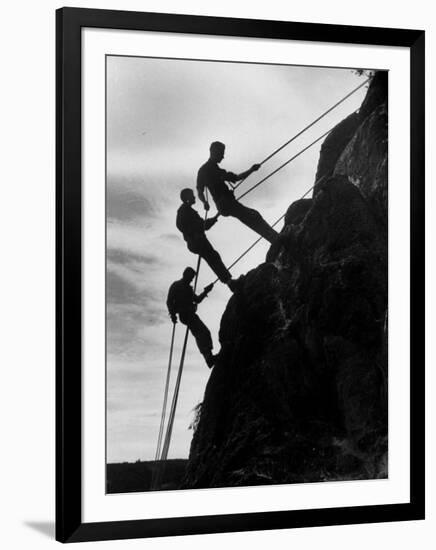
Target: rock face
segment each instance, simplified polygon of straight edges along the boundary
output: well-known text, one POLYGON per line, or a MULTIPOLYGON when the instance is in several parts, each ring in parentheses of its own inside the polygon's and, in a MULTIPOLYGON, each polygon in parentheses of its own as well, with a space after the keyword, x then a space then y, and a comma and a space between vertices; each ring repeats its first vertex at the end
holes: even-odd
POLYGON ((240 288, 230 299, 221 322, 220 335, 221 351, 206 388, 200 415, 193 439, 183 488, 197 488, 387 477, 387 86, 385 73, 376 73, 358 115, 352 115, 336 127, 322 148, 316 180, 322 179, 315 189, 313 198, 295 202, 289 207, 279 243, 270 248, 266 262, 246 274, 240 288))

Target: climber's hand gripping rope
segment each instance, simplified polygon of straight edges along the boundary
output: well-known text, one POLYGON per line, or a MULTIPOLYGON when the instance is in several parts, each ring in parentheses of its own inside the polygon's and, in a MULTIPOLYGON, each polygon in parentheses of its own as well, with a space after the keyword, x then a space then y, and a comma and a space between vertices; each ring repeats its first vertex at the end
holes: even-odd
POLYGON ((205 287, 204 288, 203 292, 205 295, 206 296, 210 293, 213 288, 214 284, 212 283, 211 283, 205 287))

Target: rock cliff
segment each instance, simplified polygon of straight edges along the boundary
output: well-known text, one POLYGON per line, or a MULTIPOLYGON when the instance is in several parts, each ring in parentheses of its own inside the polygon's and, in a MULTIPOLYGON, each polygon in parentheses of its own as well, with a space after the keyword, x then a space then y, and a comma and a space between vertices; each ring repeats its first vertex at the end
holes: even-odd
POLYGON ((313 198, 294 202, 288 209, 280 240, 269 251, 265 262, 246 274, 237 292, 232 296, 223 315, 220 331, 221 352, 208 382, 192 443, 183 488, 195 488, 375 478, 387 477, 387 73, 375 74, 360 110, 338 125, 324 142, 320 155, 313 198))

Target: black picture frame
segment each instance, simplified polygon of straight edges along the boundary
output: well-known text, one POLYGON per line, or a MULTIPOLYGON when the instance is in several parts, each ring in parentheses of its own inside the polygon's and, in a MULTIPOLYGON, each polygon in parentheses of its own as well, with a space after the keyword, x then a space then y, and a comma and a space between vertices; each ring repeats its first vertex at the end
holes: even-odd
POLYGON ((56 540, 63 542, 72 542, 212 533, 425 519, 424 443, 425 423, 424 382, 424 89, 425 31, 273 21, 70 8, 61 8, 56 12, 56 154, 57 206, 56 314, 57 328, 56 377, 56 540), (411 112, 411 171, 410 175, 411 203, 411 345, 410 368, 411 429, 410 438, 410 503, 335 508, 156 519, 82 523, 82 435, 81 431, 82 293, 82 217, 81 162, 82 158, 81 127, 81 31, 83 27, 278 39, 394 46, 410 48, 411 61, 410 98, 411 112))

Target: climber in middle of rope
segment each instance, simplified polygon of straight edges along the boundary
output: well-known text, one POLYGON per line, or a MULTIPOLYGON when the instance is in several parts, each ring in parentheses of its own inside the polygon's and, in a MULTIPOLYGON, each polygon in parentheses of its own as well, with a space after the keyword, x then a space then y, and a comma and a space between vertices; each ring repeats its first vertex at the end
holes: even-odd
POLYGON ((225 145, 219 141, 215 141, 210 146, 210 155, 208 160, 200 167, 197 177, 197 189, 199 198, 203 202, 205 210, 208 211, 210 207, 208 202, 204 194, 206 188, 209 190, 213 198, 219 214, 226 217, 230 216, 238 219, 247 226, 271 243, 275 242, 278 238, 278 234, 263 218, 258 211, 247 207, 242 204, 235 198, 232 190, 227 186, 225 182, 235 183, 246 178, 252 173, 260 168, 260 164, 255 164, 248 170, 239 174, 235 174, 222 169, 217 165, 224 159, 225 145))
POLYGON ((217 216, 204 220, 199 215, 192 207, 196 200, 192 189, 186 188, 181 191, 180 196, 182 203, 177 212, 176 225, 186 241, 188 249, 193 253, 198 255, 207 262, 209 266, 217 276, 219 280, 228 286, 231 291, 235 290, 236 283, 232 278, 231 274, 224 264, 218 252, 212 246, 205 234, 217 221, 217 216))

